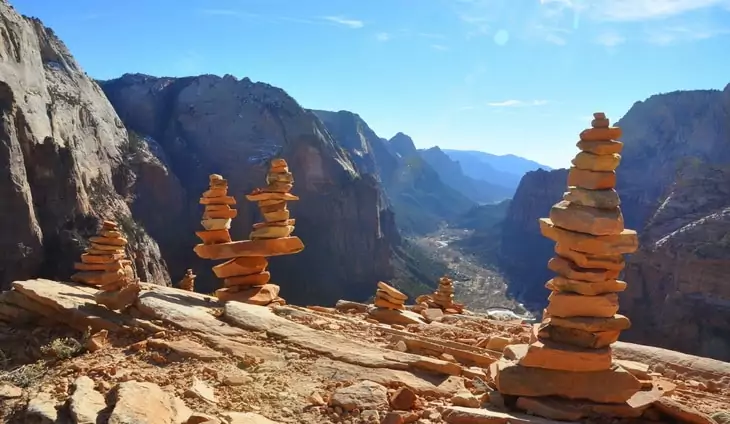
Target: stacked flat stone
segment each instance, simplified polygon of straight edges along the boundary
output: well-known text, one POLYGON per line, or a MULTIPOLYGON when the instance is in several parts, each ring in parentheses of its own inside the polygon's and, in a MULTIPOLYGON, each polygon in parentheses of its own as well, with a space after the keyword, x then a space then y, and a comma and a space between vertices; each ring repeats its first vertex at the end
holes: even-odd
POLYGON ((203 217, 201 223, 205 230, 196 232, 196 234, 206 245, 231 242, 231 238, 229 232, 232 219, 237 216, 237 211, 230 206, 237 204, 233 197, 227 195, 227 181, 221 175, 215 174, 209 175, 209 189, 203 193, 199 203, 205 206, 203 217))
POLYGON ((212 268, 217 277, 224 279, 223 288, 216 291, 217 297, 223 301, 238 301, 257 305, 286 304, 283 298, 279 297, 280 287, 275 284, 270 284, 270 274, 267 270, 268 264, 267 257, 293 254, 302 251, 304 246, 299 238, 291 235, 294 228, 294 219, 290 219, 290 213, 286 206, 286 201, 292 201, 300 199, 289 192, 293 186, 293 178, 284 159, 274 159, 271 163, 271 169, 267 176, 267 188, 257 189, 246 197, 249 201, 257 201, 265 222, 254 224, 249 240, 197 245, 194 250, 199 257, 207 259, 231 259, 224 263, 212 268))
POLYGON ((187 269, 185 274, 183 278, 179 283, 179 288, 183 290, 190 291, 194 291, 194 281, 197 276, 193 273, 192 269, 187 269))
POLYGON ((97 235, 90 238, 91 244, 81 256, 81 261, 74 264, 75 270, 79 271, 71 276, 71 280, 100 288, 103 291, 113 291, 121 289, 134 280, 134 272, 131 266, 131 261, 126 258, 125 249, 127 241, 119 230, 116 223, 111 221, 104 221, 101 229, 97 235))
POLYGON ((404 310, 407 297, 406 295, 393 287, 383 282, 378 282, 377 286, 378 288, 375 297, 374 305, 379 308, 383 308, 393 310, 404 310))
POLYGON ((602 403, 624 403, 641 389, 641 383, 630 373, 613 363, 610 345, 618 339, 621 331, 629 328, 630 321, 619 313, 618 293, 626 289, 626 283, 617 279, 625 264, 623 255, 634 252, 639 246, 636 231, 625 229, 618 195, 615 189, 617 168, 621 159, 621 129, 610 125, 604 113, 595 113, 592 128, 582 131, 577 146, 581 151, 573 160, 568 177, 568 190, 561 201, 552 207, 549 218, 540 219, 541 234, 556 242, 554 255, 547 267, 558 275, 545 284, 551 292, 542 323, 535 326, 530 345, 508 345, 504 355, 513 361, 500 360, 494 367, 495 381, 502 394, 521 396, 558 396, 573 399, 582 399, 602 403))

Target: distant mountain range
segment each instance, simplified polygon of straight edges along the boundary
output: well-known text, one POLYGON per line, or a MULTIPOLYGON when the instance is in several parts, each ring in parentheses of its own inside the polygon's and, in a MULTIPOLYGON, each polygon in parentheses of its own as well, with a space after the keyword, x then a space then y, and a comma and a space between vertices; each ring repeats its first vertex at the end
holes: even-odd
POLYGON ((513 195, 519 184, 522 177, 528 172, 542 169, 547 171, 552 170, 552 168, 534 161, 510 154, 506 155, 496 155, 484 152, 471 150, 463 150, 443 149, 443 152, 447 154, 452 160, 459 162, 465 175, 477 180, 487 181, 493 184, 501 186, 510 190, 509 198, 513 195))

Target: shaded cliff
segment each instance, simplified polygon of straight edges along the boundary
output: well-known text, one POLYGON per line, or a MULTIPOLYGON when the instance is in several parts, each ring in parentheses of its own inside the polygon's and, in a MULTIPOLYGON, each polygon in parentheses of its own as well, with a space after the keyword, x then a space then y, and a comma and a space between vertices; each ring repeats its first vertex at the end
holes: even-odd
MULTIPOLYGON (((724 280, 730 267, 730 243, 727 238, 730 197, 727 187, 730 162, 730 85, 723 90, 682 91, 656 95, 635 104, 616 125, 622 128, 624 146, 621 165, 618 170, 618 188, 627 227, 639 230, 640 250, 629 257, 624 277, 629 288, 622 295, 621 311, 633 319, 633 328, 624 334, 626 339, 727 360, 730 354, 730 293, 724 280)), ((559 184, 551 180, 527 182, 527 175, 519 187, 525 186, 526 195, 514 198, 509 216, 502 229, 502 262, 511 272, 511 290, 538 307, 545 304, 547 292, 541 287, 551 274, 545 267, 554 247, 541 237, 535 219, 548 214, 550 206, 559 199, 565 188, 565 179, 559 184), (544 198, 546 202, 537 202, 535 198, 544 198)))
POLYGON ((381 184, 388 201, 395 214, 395 219, 399 229, 407 233, 427 233, 435 230, 445 222, 451 222, 474 205, 473 201, 443 180, 438 172, 421 157, 411 138, 403 133, 399 133, 389 140, 379 137, 359 115, 346 111, 333 112, 317 110, 313 111, 322 121, 337 143, 346 150, 360 173, 373 175, 381 184))
POLYGON ((541 236, 537 219, 546 215, 552 205, 560 200, 565 189, 568 173, 566 169, 547 171, 540 169, 528 173, 523 177, 514 195, 499 235, 499 262, 510 283, 509 292, 531 309, 539 309, 546 301, 548 291, 544 287, 545 282, 553 276, 547 268, 547 262, 552 255, 554 242, 541 236))
MULTIPOLYGON (((6 289, 13 280, 41 277, 67 279, 73 271, 72 267, 85 246, 87 237, 94 234, 101 219, 117 219, 130 240, 129 253, 139 276, 146 281, 168 285, 170 281, 157 245, 132 218, 127 203, 128 196, 134 196, 133 186, 128 192, 119 192, 116 187, 124 180, 134 178, 132 169, 119 179, 129 147, 127 132, 98 85, 86 76, 62 42, 37 19, 21 17, 6 1, 0 1, 0 33, 3 39, 0 49, 0 197, 2 204, 0 211, 0 289, 6 289)), ((155 164, 144 165, 154 169, 155 164)))
POLYGON ((291 203, 292 216, 297 219, 295 232, 304 242, 307 248, 299 254, 271 259, 273 282, 281 285, 286 298, 293 303, 331 303, 340 298, 363 299, 371 295, 378 280, 388 280, 395 274, 390 262, 392 246, 399 239, 391 213, 382 199, 376 178, 372 174, 357 172, 370 165, 352 162, 350 156, 330 135, 329 131, 314 114, 304 109, 281 89, 246 79, 207 75, 185 78, 160 78, 127 74, 118 79, 102 82, 103 89, 126 125, 140 135, 140 140, 146 144, 153 143, 164 155, 165 162, 185 190, 172 194, 161 185, 165 178, 152 174, 146 182, 150 192, 135 202, 134 209, 151 234, 158 240, 176 280, 191 266, 199 277, 195 284, 202 290, 214 290, 220 283, 209 271, 214 262, 200 260, 193 254, 192 247, 199 242, 193 232, 200 227, 201 207, 198 203, 199 195, 206 189, 209 173, 220 173, 229 180, 229 193, 237 199, 239 213, 230 231, 234 239, 246 239, 253 223, 260 219, 256 205, 245 200, 245 194, 264 183, 266 169, 256 163, 277 152, 287 160, 296 180, 293 193, 299 195, 302 201, 291 203))

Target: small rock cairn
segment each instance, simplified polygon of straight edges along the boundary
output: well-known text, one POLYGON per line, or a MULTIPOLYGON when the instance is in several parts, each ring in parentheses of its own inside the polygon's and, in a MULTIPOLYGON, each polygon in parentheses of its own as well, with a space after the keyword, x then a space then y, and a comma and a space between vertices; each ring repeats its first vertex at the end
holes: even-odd
POLYGON ((139 288, 134 271, 131 266, 132 262, 126 256, 125 249, 127 241, 119 230, 117 224, 112 221, 104 221, 98 235, 90 237, 91 244, 81 256, 81 261, 74 264, 75 270, 79 271, 71 276, 71 280, 100 288, 100 292, 95 295, 97 302, 105 305, 111 309, 122 309, 135 301, 139 288))
POLYGON ((573 160, 568 177, 568 190, 561 201, 552 207, 549 218, 540 218, 541 233, 555 242, 555 256, 549 261, 548 268, 559 275, 547 282, 546 287, 551 290, 542 323, 535 326, 530 345, 510 345, 505 350, 505 358, 496 363, 496 384, 502 394, 520 396, 556 396, 574 399, 583 399, 600 403, 624 403, 641 389, 641 383, 629 372, 613 362, 610 345, 618 339, 621 331, 629 328, 630 322, 627 317, 617 314, 619 305, 617 293, 626 289, 626 283, 617 279, 625 263, 622 255, 634 252, 639 247, 636 231, 625 229, 616 189, 616 169, 620 163, 623 143, 616 141, 621 135, 621 128, 609 127, 609 121, 603 113, 595 113, 592 128, 582 131, 577 146, 581 151, 573 160))
MULTIPOLYGON (((207 259, 231 259, 212 268, 218 278, 224 279, 223 288, 216 291, 216 296, 223 301, 233 300, 256 305, 285 304, 284 298, 279 297, 280 286, 270 283, 270 274, 267 270, 268 264, 267 257, 293 254, 302 251, 304 246, 299 238, 291 235, 294 229, 295 220, 290 218, 290 212, 287 208, 287 201, 297 201, 298 197, 290 193, 293 186, 293 176, 289 171, 287 163, 282 159, 273 159, 267 177, 267 188, 257 189, 247 196, 248 200, 257 202, 265 222, 254 224, 249 240, 239 241, 227 241, 215 239, 215 243, 204 243, 196 246, 194 250, 199 257, 207 259)), ((214 198, 210 198, 209 202, 214 203, 214 198)), ((231 197, 232 204, 236 202, 231 197)))
POLYGON ((407 296, 393 287, 383 282, 378 282, 377 287, 374 304, 377 308, 383 308, 393 310, 404 310, 407 296))
POLYGON ((458 314, 463 312, 464 306, 453 301, 454 295, 454 291, 453 280, 443 275, 439 280, 437 289, 433 294, 420 296, 416 299, 416 303, 420 305, 422 309, 435 308, 441 309, 445 314, 458 314))
POLYGON ((194 291, 194 281, 197 275, 193 274, 193 273, 192 269, 187 269, 185 274, 183 278, 179 283, 179 288, 183 290, 190 291, 194 291))

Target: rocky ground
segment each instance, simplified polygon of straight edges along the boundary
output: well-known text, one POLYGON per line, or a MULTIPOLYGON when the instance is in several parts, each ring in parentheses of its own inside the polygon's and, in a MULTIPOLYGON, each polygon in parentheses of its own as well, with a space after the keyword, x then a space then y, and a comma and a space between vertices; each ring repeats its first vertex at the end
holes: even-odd
MULTIPOLYGON (((540 409, 539 414, 564 414, 565 405, 534 404, 534 399, 501 397, 490 380, 489 365, 498 359, 505 344, 526 343, 531 329, 519 321, 492 321, 481 315, 452 315, 406 326, 375 321, 366 311, 369 306, 343 301, 338 308, 282 306, 271 309, 232 302, 223 305, 212 297, 159 286, 144 285, 138 302, 124 313, 115 313, 93 303, 93 288, 45 280, 16 282, 12 291, 0 293, 0 422, 15 423, 367 423, 496 423, 555 422, 522 413, 514 405, 540 409)), ((650 364, 657 384, 668 390, 660 400, 629 410, 640 419, 602 419, 600 414, 582 418, 579 422, 675 422, 712 423, 709 414, 718 414, 730 404, 730 364, 659 349, 619 342, 614 347, 615 357, 650 364)))
POLYGON ((453 242, 468 236, 470 231, 468 230, 444 227, 438 231, 423 237, 411 239, 435 260, 445 263, 453 274, 454 284, 456 291, 455 295, 459 302, 463 302, 468 309, 477 312, 486 312, 493 309, 509 309, 520 315, 528 313, 519 303, 507 295, 507 284, 503 275, 496 269, 490 268, 483 264, 475 257, 454 246, 453 242))

